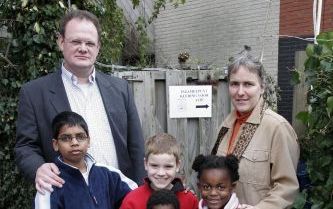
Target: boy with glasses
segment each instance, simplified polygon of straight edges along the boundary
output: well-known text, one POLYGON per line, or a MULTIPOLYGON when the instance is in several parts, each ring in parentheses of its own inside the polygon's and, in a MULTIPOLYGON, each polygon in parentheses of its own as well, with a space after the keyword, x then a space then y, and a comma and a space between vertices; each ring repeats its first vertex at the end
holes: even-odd
POLYGON ((48 192, 44 195, 37 192, 35 200, 35 208, 63 208, 78 209, 93 208, 97 207, 101 208, 110 209, 117 208, 120 204, 125 195, 137 186, 133 181, 126 177, 118 170, 114 168, 105 166, 95 163, 94 159, 87 153, 90 143, 88 127, 84 119, 78 114, 74 112, 66 111, 59 114, 54 118, 52 123, 53 137, 53 149, 61 154, 56 158, 55 163, 58 167, 60 171, 60 176, 66 183, 60 188, 54 186, 52 194, 48 192))

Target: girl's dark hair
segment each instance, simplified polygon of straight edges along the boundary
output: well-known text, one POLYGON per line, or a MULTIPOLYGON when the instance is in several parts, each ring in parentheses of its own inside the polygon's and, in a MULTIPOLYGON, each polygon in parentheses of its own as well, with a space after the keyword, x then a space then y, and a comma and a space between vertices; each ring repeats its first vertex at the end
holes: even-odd
POLYGON ((197 172, 198 172, 198 178, 199 180, 201 176, 203 171, 209 169, 227 169, 229 173, 230 177, 233 183, 239 179, 238 166, 238 159, 233 155, 227 155, 226 157, 222 156, 210 155, 205 156, 203 155, 198 155, 195 159, 191 168, 197 172))
POLYGON ((74 112, 68 111, 64 111, 55 116, 55 117, 52 122, 52 126, 53 136, 54 139, 57 139, 61 128, 66 125, 70 126, 70 127, 74 126, 78 126, 82 127, 87 135, 89 137, 88 126, 86 122, 81 115, 78 114, 74 112))
POLYGON ((147 203, 147 209, 153 209, 154 206, 159 205, 172 205, 174 209, 179 209, 179 202, 177 198, 177 197, 173 191, 165 189, 161 189, 154 192, 150 197, 147 203))

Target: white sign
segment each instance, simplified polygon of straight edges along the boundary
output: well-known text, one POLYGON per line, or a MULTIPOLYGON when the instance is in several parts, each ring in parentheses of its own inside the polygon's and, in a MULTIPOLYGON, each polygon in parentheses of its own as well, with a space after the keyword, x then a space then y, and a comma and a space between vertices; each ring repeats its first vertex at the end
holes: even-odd
POLYGON ((169 86, 169 100, 170 114, 170 118, 186 118, 207 117, 211 117, 212 95, 212 86, 208 85, 203 86, 169 86))

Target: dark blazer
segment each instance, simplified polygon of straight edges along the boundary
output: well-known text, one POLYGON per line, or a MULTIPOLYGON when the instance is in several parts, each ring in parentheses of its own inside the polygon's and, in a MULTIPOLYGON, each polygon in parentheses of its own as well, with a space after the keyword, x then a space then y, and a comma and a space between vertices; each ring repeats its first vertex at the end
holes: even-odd
MULTIPOLYGON (((52 131, 51 124, 54 117, 59 113, 63 111, 70 110, 70 106, 61 77, 61 69, 57 71, 27 83, 22 86, 19 97, 17 126, 15 152, 15 160, 18 167, 25 177, 30 180, 34 181, 37 169, 45 162, 52 162, 55 158, 57 154, 53 149, 52 144, 52 131)), ((119 168, 126 176, 138 183, 142 182, 145 175, 143 162, 144 156, 144 143, 142 131, 137 111, 131 91, 126 81, 100 72, 96 71, 96 78, 112 132, 118 158, 119 168)))

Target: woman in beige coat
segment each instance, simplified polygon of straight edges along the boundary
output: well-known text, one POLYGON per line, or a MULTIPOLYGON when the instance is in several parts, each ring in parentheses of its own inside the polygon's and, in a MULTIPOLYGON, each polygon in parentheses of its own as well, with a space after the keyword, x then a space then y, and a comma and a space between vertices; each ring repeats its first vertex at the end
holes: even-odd
POLYGON ((264 72, 262 63, 255 59, 247 51, 234 58, 232 62, 228 67, 229 92, 234 109, 227 117, 220 128, 216 143, 211 153, 221 155, 234 154, 240 159, 239 170, 240 178, 236 188, 236 193, 241 203, 245 203, 242 208, 269 209, 279 209, 290 208, 297 194, 299 185, 296 175, 296 169, 299 157, 299 146, 297 142, 297 137, 293 129, 285 118, 269 109, 263 97, 265 86, 264 72))

